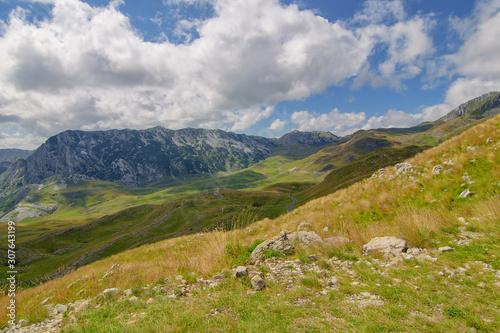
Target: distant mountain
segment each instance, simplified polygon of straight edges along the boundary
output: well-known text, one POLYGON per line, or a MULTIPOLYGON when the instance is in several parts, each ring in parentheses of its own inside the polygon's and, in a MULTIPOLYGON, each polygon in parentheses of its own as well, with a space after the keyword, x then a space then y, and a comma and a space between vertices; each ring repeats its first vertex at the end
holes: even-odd
POLYGON ((307 133, 296 131, 278 139, 271 139, 262 137, 231 133, 220 130, 192 129, 171 130, 161 127, 142 130, 115 130, 87 132, 83 131, 66 131, 50 138, 25 160, 20 160, 10 166, 8 170, 0 176, 0 210, 6 206, 5 200, 15 204, 29 191, 29 185, 38 184, 48 177, 62 175, 74 180, 90 179, 116 182, 131 187, 149 186, 173 179, 194 175, 233 171, 245 168, 270 156, 275 149, 286 146, 300 145, 319 146, 338 142, 339 138, 330 133, 319 132, 307 133))
POLYGON ((12 162, 20 158, 26 158, 34 152, 29 150, 13 149, 0 149, 0 174, 4 172, 5 172, 12 162))
POLYGON ((440 118, 438 121, 446 122, 461 116, 470 116, 478 118, 490 117, 500 113, 500 92, 494 92, 490 92, 462 104, 455 109, 450 112, 446 115, 440 118))

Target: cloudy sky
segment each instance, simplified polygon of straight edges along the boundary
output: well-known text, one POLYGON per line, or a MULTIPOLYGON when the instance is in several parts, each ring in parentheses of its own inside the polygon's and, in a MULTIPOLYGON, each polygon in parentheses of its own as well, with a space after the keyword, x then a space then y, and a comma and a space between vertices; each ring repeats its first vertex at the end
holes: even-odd
POLYGON ((294 129, 331 131, 338 135, 345 135, 360 129, 414 125, 427 120, 435 120, 461 103, 486 92, 500 89, 500 0, 465 0, 443 1, 413 0, 375 1, 315 0, 112 0, 22 0, 0 0, 0 148, 34 149, 50 136, 67 129, 95 130, 117 128, 143 129, 160 125, 174 129, 188 127, 219 128, 236 132, 274 137, 294 129))

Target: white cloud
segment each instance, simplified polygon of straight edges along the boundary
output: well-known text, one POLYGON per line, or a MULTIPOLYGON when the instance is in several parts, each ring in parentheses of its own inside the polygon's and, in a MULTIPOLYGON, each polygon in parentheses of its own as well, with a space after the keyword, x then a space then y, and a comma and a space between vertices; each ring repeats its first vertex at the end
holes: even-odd
POLYGON ((338 109, 336 108, 327 114, 312 114, 307 111, 302 111, 294 112, 291 117, 291 122, 298 125, 298 129, 302 131, 320 130, 325 131, 331 130, 333 132, 337 134, 343 135, 351 129, 362 124, 366 120, 366 116, 364 112, 358 113, 340 113, 338 109))
POLYGON ((286 124, 286 122, 279 119, 275 119, 272 124, 268 127, 269 130, 276 131, 282 131, 284 128, 286 124))
POLYGON ((386 22, 401 21, 405 19, 406 15, 403 4, 402 0, 385 1, 375 0, 369 0, 364 3, 362 11, 356 14, 352 21, 363 23, 373 24, 377 24, 386 22))
POLYGON ((388 110, 386 114, 378 117, 374 116, 369 119, 361 128, 365 130, 379 128, 391 128, 395 127, 399 128, 406 127, 410 127, 416 125, 421 122, 422 116, 421 114, 410 114, 403 111, 395 110, 388 110))
MULTIPOLYGON (((451 110, 459 105, 488 92, 500 90, 500 64, 498 60, 500 56, 500 45, 496 37, 500 35, 500 0, 479 0, 471 16, 461 19, 454 17, 450 18, 450 23, 464 41, 456 53, 443 56, 435 62, 435 66, 431 67, 429 71, 434 71, 434 78, 453 74, 460 77, 452 82, 446 93, 444 105, 449 106, 451 110)), ((439 104, 433 108, 440 108, 439 104)))
POLYGON ((389 86, 400 90, 404 88, 402 81, 414 78, 420 74, 429 58, 435 51, 432 40, 429 35, 430 30, 434 24, 433 18, 429 17, 416 16, 411 19, 404 21, 398 22, 392 25, 378 24, 379 25, 371 24, 358 30, 359 34, 363 35, 375 45, 379 44, 387 46, 387 54, 384 59, 381 55, 376 55, 378 58, 376 64, 366 64, 361 74, 355 79, 352 87, 356 90, 366 83, 370 83, 372 87, 376 88, 384 86, 389 86))
POLYGON ((421 112, 421 120, 422 122, 429 121, 434 121, 445 115, 450 112, 454 109, 454 106, 446 103, 442 103, 444 104, 440 104, 423 108, 421 112))
MULTIPOLYGON (((331 23, 307 10, 300 10, 296 5, 284 6, 276 0, 245 1, 241 0, 198 1, 188 0, 187 4, 212 3, 216 14, 202 22, 183 22, 185 29, 196 29, 199 37, 181 46, 165 41, 156 43, 146 42, 131 26, 128 18, 118 10, 119 2, 112 2, 108 7, 92 7, 86 3, 75 0, 53 0, 53 11, 45 21, 33 23, 28 21, 20 10, 13 12, 1 30, 0 41, 0 116, 17 116, 15 124, 37 137, 44 138, 65 129, 138 128, 161 125, 173 128, 209 126, 242 130, 271 115, 273 105, 283 100, 303 99, 358 74, 370 53, 372 45, 366 36, 360 36, 336 23, 331 23)), ((29 148, 34 148, 33 142, 25 142, 29 148)), ((180 1, 170 0, 170 4, 180 1)))

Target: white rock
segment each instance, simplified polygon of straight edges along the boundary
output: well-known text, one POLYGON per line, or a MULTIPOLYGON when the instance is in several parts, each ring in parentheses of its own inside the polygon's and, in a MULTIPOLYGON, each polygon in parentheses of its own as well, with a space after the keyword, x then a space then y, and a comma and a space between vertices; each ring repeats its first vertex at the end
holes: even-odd
POLYGON ((255 290, 259 291, 264 289, 266 285, 265 282, 259 275, 255 275, 251 280, 251 284, 254 289, 255 290))
POLYGON ((236 269, 235 273, 235 277, 238 278, 238 277, 247 276, 248 274, 248 268, 244 266, 238 266, 236 269))
POLYGON ((438 248, 438 252, 441 253, 450 252, 454 250, 452 247, 448 246, 446 246, 438 248))
POLYGON ((109 289, 105 289, 103 292, 104 295, 111 294, 119 293, 117 292, 119 291, 118 288, 107 288, 109 289))
POLYGON ((298 227, 297 231, 306 231, 312 227, 312 224, 311 223, 306 221, 302 221, 298 227))
POLYGON ((337 277, 333 277, 327 282, 328 286, 334 286, 338 284, 339 283, 339 279, 337 277))
POLYGON ((367 254, 373 251, 380 251, 380 252, 393 254, 400 253, 407 249, 406 242, 405 240, 395 237, 375 237, 368 243, 363 246, 363 254, 367 254))
POLYGON ((57 312, 58 313, 65 313, 68 309, 66 305, 61 304, 57 304, 55 307, 55 309, 57 312))
POLYGON ((474 194, 469 190, 471 189, 467 189, 463 191, 459 196, 459 198, 464 199, 462 198, 466 198, 474 194))

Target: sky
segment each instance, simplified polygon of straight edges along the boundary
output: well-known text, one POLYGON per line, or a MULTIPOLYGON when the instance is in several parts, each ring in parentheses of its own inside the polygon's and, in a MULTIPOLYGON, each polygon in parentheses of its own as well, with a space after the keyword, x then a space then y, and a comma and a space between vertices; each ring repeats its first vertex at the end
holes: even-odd
POLYGON ((407 127, 439 118, 460 104, 484 93, 500 89, 500 0, 394 0, 390 1, 324 0, 111 0, 0 0, 0 148, 35 149, 49 137, 66 130, 144 129, 159 126, 175 129, 188 127, 210 128, 268 137, 278 137, 292 130, 308 131, 321 130, 344 136, 362 129, 389 127, 407 127))

